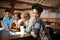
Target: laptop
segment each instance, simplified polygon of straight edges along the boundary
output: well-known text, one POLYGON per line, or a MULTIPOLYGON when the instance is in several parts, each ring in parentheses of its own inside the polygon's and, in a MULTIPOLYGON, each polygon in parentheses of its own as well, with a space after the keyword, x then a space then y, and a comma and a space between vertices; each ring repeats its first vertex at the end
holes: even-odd
POLYGON ((3 30, 14 32, 18 32, 18 30, 13 29, 9 29, 7 24, 3 21, 1 21, 1 23, 3 30))
POLYGON ((1 23, 3 30, 9 31, 8 25, 3 21, 1 21, 1 23))

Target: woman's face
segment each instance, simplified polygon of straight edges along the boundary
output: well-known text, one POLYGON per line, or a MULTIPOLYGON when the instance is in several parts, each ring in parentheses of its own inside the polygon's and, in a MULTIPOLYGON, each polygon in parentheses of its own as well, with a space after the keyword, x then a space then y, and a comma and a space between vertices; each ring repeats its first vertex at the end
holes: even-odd
POLYGON ((19 19, 17 14, 13 15, 15 16, 15 20, 18 20, 19 19))
POLYGON ((36 9, 31 10, 33 11, 33 16, 35 19, 40 16, 40 15, 36 9))
POLYGON ((23 21, 24 22, 28 20, 28 18, 22 17, 21 18, 23 21))

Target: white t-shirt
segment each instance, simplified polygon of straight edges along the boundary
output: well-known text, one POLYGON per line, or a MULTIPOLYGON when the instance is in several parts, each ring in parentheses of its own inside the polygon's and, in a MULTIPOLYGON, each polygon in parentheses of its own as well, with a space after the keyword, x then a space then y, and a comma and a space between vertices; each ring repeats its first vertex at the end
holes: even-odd
POLYGON ((24 22, 26 26, 27 28, 29 24, 29 20, 25 21, 27 22, 24 22))
MULTIPOLYGON (((29 21, 30 20, 28 20, 24 22, 25 26, 28 27, 29 21)), ((18 22, 18 25, 21 21, 22 23, 22 19, 21 18, 18 22)))
POLYGON ((13 24, 14 22, 16 26, 18 23, 18 21, 17 20, 13 20, 13 24))
POLYGON ((22 19, 19 19, 18 21, 18 25, 21 21, 22 23, 22 19))

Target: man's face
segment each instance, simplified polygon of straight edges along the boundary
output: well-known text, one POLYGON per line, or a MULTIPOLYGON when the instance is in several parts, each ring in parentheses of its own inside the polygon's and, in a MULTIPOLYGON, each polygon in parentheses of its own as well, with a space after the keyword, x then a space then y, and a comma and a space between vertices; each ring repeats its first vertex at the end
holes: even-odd
POLYGON ((5 12, 5 16, 8 16, 8 12, 5 12))
POLYGON ((35 9, 31 10, 33 11, 33 16, 36 20, 36 18, 40 17, 40 13, 37 13, 39 12, 35 9))
POLYGON ((12 13, 9 12, 8 15, 8 17, 12 17, 12 13))

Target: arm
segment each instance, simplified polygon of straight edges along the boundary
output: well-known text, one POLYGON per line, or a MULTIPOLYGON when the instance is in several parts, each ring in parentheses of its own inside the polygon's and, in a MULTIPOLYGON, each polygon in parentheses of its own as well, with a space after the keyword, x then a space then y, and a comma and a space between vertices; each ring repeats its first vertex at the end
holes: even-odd
POLYGON ((15 21, 16 20, 12 20, 9 26, 9 28, 12 28, 16 26, 15 21))
POLYGON ((31 35, 35 38, 37 38, 39 36, 40 28, 40 19, 37 19, 35 22, 33 30, 33 32, 31 32, 31 35))
POLYGON ((23 26, 23 22, 22 21, 18 23, 15 27, 15 29, 19 29, 21 25, 22 26, 23 26))
POLYGON ((34 19, 31 17, 29 21, 29 24, 27 28, 26 27, 26 32, 30 32, 34 23, 34 19))
POLYGON ((39 35, 37 35, 33 32, 31 32, 31 35, 35 38, 39 37, 37 36, 39 35))
POLYGON ((13 22, 9 25, 9 28, 12 28, 16 26, 13 22))
POLYGON ((39 34, 40 30, 40 24, 38 23, 36 23, 34 27, 32 33, 31 31, 31 35, 35 38, 37 38, 39 34))

